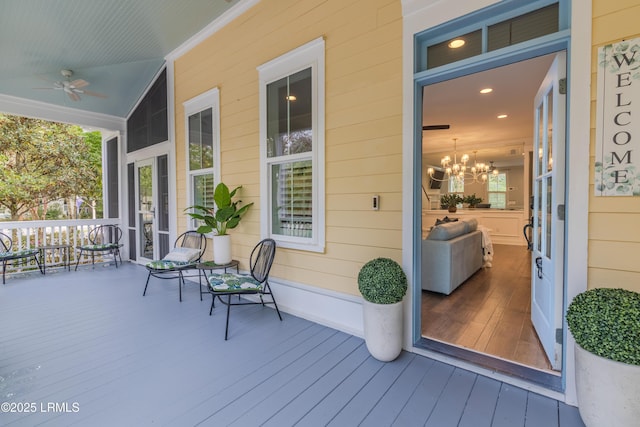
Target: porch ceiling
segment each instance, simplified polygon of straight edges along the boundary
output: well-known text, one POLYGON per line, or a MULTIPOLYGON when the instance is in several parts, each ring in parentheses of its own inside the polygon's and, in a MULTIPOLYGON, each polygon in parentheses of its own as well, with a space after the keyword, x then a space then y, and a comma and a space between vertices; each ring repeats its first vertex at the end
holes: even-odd
POLYGON ((2 2, 0 16, 0 50, 2 57, 0 68, 0 96, 3 95, 119 117, 126 117, 142 93, 162 66, 165 57, 241 0, 108 0, 23 0, 2 2), (107 95, 107 98, 82 95, 80 101, 73 101, 61 90, 34 89, 52 87, 55 81, 65 80, 61 73, 64 68, 75 72, 71 80, 82 79, 90 83, 86 89, 107 95))

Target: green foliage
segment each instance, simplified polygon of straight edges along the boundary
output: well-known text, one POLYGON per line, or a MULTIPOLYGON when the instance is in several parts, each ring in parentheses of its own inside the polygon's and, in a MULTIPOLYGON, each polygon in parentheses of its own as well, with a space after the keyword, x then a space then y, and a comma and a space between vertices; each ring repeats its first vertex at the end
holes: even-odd
POLYGON ((569 328, 578 345, 596 355, 616 361, 640 366, 640 293, 622 289, 596 288, 582 293, 576 296, 569 306, 566 316, 569 328))
POLYGON ((232 191, 223 183, 219 183, 216 187, 214 193, 214 200, 217 210, 208 207, 197 205, 190 206, 185 210, 196 210, 196 212, 189 212, 188 215, 195 219, 203 221, 205 224, 200 226, 197 231, 204 234, 215 230, 217 235, 227 235, 227 229, 232 229, 237 227, 242 217, 253 203, 247 204, 238 209, 238 205, 242 200, 233 201, 232 199, 236 193, 243 186, 239 186, 232 191))
POLYGON ((468 203, 470 207, 475 207, 477 204, 482 203, 483 199, 479 197, 478 198, 474 192, 472 195, 465 196, 463 199, 463 203, 468 203))
POLYGON ((35 219, 39 218, 38 209, 45 215, 48 202, 60 199, 67 199, 75 201, 75 197, 79 196, 86 200, 97 194, 101 194, 100 167, 101 160, 93 154, 83 135, 82 129, 76 126, 23 117, 0 114, 0 204, 10 211, 12 219, 17 220, 29 212, 35 219))
POLYGON ((463 202, 463 197, 455 193, 448 193, 450 194, 445 194, 441 196, 440 200, 441 208, 444 209, 455 206, 458 204, 463 202))
POLYGON ((382 304, 392 304, 401 301, 406 293, 407 287, 407 278, 400 265, 396 262, 388 258, 376 258, 366 263, 361 269, 358 276, 358 282, 359 290, 365 300, 373 303, 382 304))

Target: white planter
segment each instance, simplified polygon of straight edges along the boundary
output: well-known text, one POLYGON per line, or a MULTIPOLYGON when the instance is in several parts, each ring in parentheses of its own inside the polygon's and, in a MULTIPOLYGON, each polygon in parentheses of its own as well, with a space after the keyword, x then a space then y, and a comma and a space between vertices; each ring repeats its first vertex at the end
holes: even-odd
POLYGON ((368 350, 373 357, 384 362, 388 362, 397 358, 401 352, 402 348, 403 324, 403 301, 393 304, 376 304, 364 300, 363 305, 363 310, 364 332, 366 345, 368 350))
POLYGON ((640 419, 640 366, 621 363, 595 355, 575 344, 575 353, 576 385, 579 411, 583 421, 587 427, 612 426, 637 426, 640 419))
POLYGON ((213 235, 213 256, 215 264, 227 264, 232 261, 231 246, 231 235, 213 235))

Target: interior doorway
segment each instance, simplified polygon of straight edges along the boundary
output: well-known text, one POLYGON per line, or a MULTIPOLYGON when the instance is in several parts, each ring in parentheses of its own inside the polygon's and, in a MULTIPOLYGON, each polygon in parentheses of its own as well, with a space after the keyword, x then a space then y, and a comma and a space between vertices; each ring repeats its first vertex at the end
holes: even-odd
MULTIPOLYGON (((562 99, 554 99, 554 93, 547 90, 542 98, 536 98, 559 56, 565 57, 564 52, 537 57, 423 87, 422 194, 422 239, 426 238, 437 220, 476 217, 488 232, 482 231, 492 245, 490 263, 483 259, 483 265, 449 294, 422 289, 421 318, 421 346, 531 380, 556 389, 561 387, 562 346, 555 337, 562 326, 561 312, 563 289, 563 219, 555 214, 564 197, 564 131, 565 113, 562 99), (485 208, 466 209, 461 202, 455 215, 440 209, 440 196, 450 193, 483 198, 485 208), (476 162, 489 163, 504 176, 504 188, 492 187, 471 169, 476 162), (461 166, 463 154, 468 155, 464 187, 454 184, 441 161, 446 156, 461 166), (541 321, 534 322, 541 306, 547 318, 544 330, 541 321), (535 285, 543 269, 547 280, 535 285), (535 240, 528 246, 525 235, 535 240), (513 217, 520 223, 513 227, 513 217)), ((556 72, 554 83, 558 87, 561 76, 556 72)), ((565 73, 566 67, 562 61, 560 74, 565 73)))

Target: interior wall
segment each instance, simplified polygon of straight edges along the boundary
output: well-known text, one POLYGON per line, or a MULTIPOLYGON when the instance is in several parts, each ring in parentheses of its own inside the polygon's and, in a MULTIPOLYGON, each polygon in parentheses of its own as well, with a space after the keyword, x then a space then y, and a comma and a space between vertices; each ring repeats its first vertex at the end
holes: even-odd
POLYGON ((589 189, 589 227, 588 288, 607 287, 622 287, 640 292, 640 265, 637 260, 637 255, 640 251, 640 197, 594 197, 595 129, 597 74, 597 49, 604 45, 627 39, 640 37, 637 20, 640 15, 640 3, 636 0, 593 0, 593 15, 591 99, 591 123, 589 189))
POLYGON ((182 217, 186 202, 186 158, 183 102, 213 87, 220 88, 221 138, 221 178, 231 187, 242 185, 241 197, 244 203, 255 202, 239 227, 232 231, 233 256, 241 261, 241 268, 245 268, 250 251, 260 237, 260 210, 266 208, 266 201, 260 199, 258 66, 321 36, 325 38, 326 51, 325 150, 326 243, 324 254, 279 248, 272 272, 272 277, 356 296, 359 295, 356 278, 360 268, 367 260, 382 256, 400 261, 402 256, 402 34, 401 3, 396 0, 377 0, 353 2, 328 2, 320 0, 262 0, 255 6, 175 61, 175 129, 177 168, 177 214, 182 217), (380 210, 371 210, 372 195, 380 195, 380 210))

